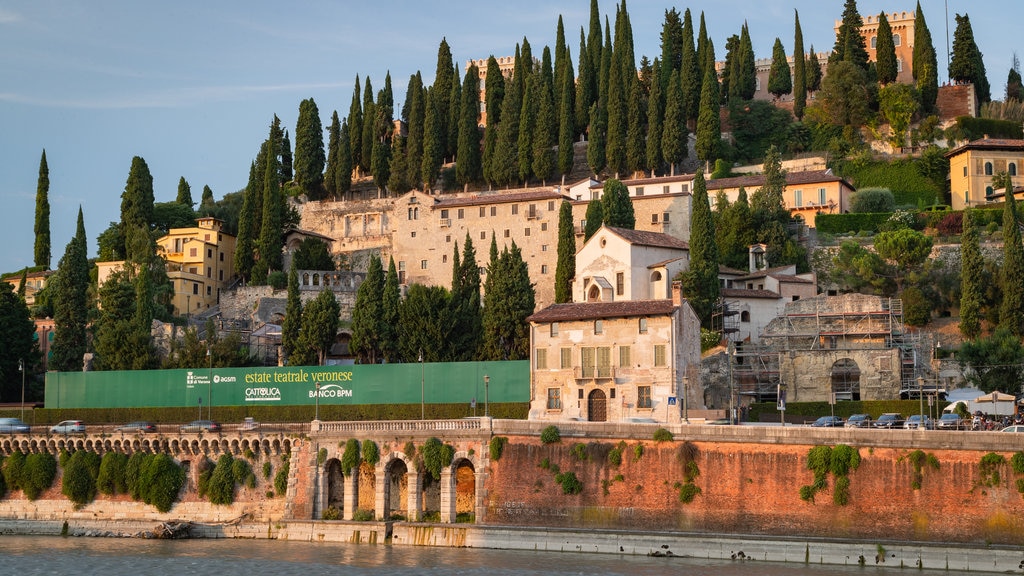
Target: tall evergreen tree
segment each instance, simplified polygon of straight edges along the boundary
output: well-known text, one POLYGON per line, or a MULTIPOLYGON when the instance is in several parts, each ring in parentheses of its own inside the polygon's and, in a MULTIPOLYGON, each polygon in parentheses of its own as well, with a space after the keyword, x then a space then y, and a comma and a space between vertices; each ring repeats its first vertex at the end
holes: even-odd
MULTIPOLYGON (((495 184, 502 186, 513 184, 518 174, 518 142, 523 93, 518 88, 520 83, 513 72, 512 82, 507 88, 503 101, 500 115, 501 119, 497 127, 498 138, 491 169, 495 184)), ((519 55, 519 47, 515 50, 519 55)), ((520 66, 520 76, 523 73, 520 66)))
POLYGON ((703 79, 706 72, 707 64, 708 60, 709 38, 707 30, 703 10, 700 15, 700 22, 697 36, 696 53, 696 60, 698 64, 698 73, 700 78, 703 79))
POLYGON ((31 318, 28 308, 23 300, 16 295, 11 284, 6 282, 0 289, 0 374, 5 375, 0 382, 0 396, 5 402, 12 403, 23 397, 18 394, 24 390, 23 385, 25 377, 38 362, 39 354, 34 338, 35 334, 35 325, 31 318), (18 374, 19 369, 23 371, 21 381, 11 376, 18 374))
POLYGON ((802 30, 800 24, 798 11, 794 10, 795 16, 793 58, 793 94, 794 102, 793 111, 794 115, 798 120, 802 120, 807 98, 806 64, 804 49, 802 30))
POLYGON ((1006 84, 1006 92, 1005 97, 1006 101, 1013 100, 1021 101, 1024 97, 1024 83, 1021 76, 1019 60, 1015 52, 1013 58, 1013 62, 1009 71, 1006 84))
POLYGON ((125 251, 126 259, 136 261, 145 256, 136 250, 148 250, 150 246, 139 241, 133 242, 129 235, 148 231, 153 215, 154 196, 153 187, 153 180, 145 160, 140 157, 134 156, 125 189, 122 194, 121 211, 121 229, 125 239, 125 251))
POLYGON ((246 280, 250 279, 255 261, 254 254, 257 238, 257 223, 262 211, 262 191, 256 188, 256 165, 254 161, 250 166, 250 173, 247 186, 243 193, 243 201, 239 216, 238 229, 234 258, 235 268, 240 277, 246 280))
POLYGON ((440 117, 443 109, 439 106, 440 94, 435 87, 427 91, 423 129, 423 144, 422 159, 420 165, 420 176, 418 181, 422 183, 424 190, 431 190, 437 181, 442 163, 443 147, 442 133, 443 123, 440 117))
MULTIPOLYGON (((661 167, 664 161, 661 145, 664 116, 664 96, 659 82, 653 82, 648 99, 647 122, 647 131, 645 139, 645 156, 644 165, 652 177, 661 167)), ((660 63, 656 60, 653 67, 655 79, 660 76, 660 63)))
POLYGON ((391 139, 393 131, 393 96, 390 73, 385 76, 385 86, 378 94, 378 99, 374 108, 375 118, 372 136, 371 161, 370 169, 379 192, 383 194, 386 190, 386 184, 390 175, 390 163, 391 139))
POLYGON ((342 197, 351 190, 352 180, 352 174, 355 163, 352 156, 350 127, 347 120, 342 122, 341 129, 339 135, 339 143, 337 163, 337 170, 335 176, 336 182, 335 187, 339 196, 342 197))
POLYGON ((876 39, 876 58, 875 62, 879 84, 886 85, 895 81, 897 76, 897 62, 893 37, 892 30, 884 11, 878 15, 878 25, 876 39))
POLYGON ((257 245, 258 261, 253 265, 252 278, 255 284, 264 284, 270 272, 281 269, 282 227, 282 198, 281 185, 277 175, 280 169, 276 145, 279 140, 280 122, 276 114, 271 125, 268 140, 268 152, 263 170, 264 176, 263 180, 264 188, 262 197, 263 201, 261 215, 260 233, 257 245))
MULTIPOLYGON (((318 365, 323 365, 337 337, 337 331, 340 320, 340 306, 334 294, 329 287, 324 287, 317 297, 306 306, 303 315, 303 321, 298 340, 298 348, 305 350, 318 365)), ((303 364, 312 364, 307 357, 303 359, 303 364)))
POLYGON ((454 63, 452 75, 453 80, 448 98, 448 118, 446 124, 447 132, 445 139, 447 148, 445 161, 456 159, 460 126, 459 124, 461 111, 462 86, 459 77, 458 65, 454 63))
POLYGON ((585 215, 584 238, 584 242, 590 239, 593 235, 601 226, 604 222, 603 205, 601 200, 596 198, 589 201, 585 215))
POLYGON ((572 73, 571 58, 566 48, 566 56, 567 64, 559 80, 561 99, 555 103, 559 105, 558 148, 557 167, 560 174, 564 177, 572 172, 574 161, 574 143, 576 131, 574 119, 575 98, 574 83, 572 73))
POLYGON ((718 279, 719 257, 715 236, 713 219, 705 181, 702 170, 698 169, 694 179, 692 202, 691 232, 689 241, 690 255, 689 270, 681 274, 683 292, 700 320, 703 327, 710 329, 712 316, 720 294, 718 279))
POLYGON ((323 138, 323 129, 319 111, 314 99, 311 97, 301 101, 296 126, 296 136, 294 162, 295 181, 310 200, 320 200, 323 196, 324 169, 326 162, 323 138))
POLYGON ((478 106, 480 93, 479 86, 479 70, 475 65, 471 65, 465 73, 461 95, 459 130, 457 149, 456 181, 464 186, 482 179, 482 160, 480 146, 481 135, 478 126, 478 106))
POLYGON ((462 256, 458 259, 458 247, 456 243, 454 251, 450 317, 453 325, 452 336, 452 359, 458 361, 467 361, 476 359, 482 336, 481 284, 480 269, 472 239, 467 232, 464 242, 462 256))
POLYGON ((589 141, 587 148, 587 159, 588 165, 594 174, 597 175, 606 167, 606 157, 605 153, 606 141, 606 116, 603 111, 602 107, 598 104, 594 104, 591 108, 589 125, 588 129, 589 141))
POLYGON ((597 96, 596 79, 594 75, 594 69, 590 62, 582 27, 580 33, 580 57, 578 67, 578 80, 575 84, 574 111, 574 126, 576 130, 574 136, 586 134, 590 120, 590 109, 596 102, 597 96))
POLYGON ((704 87, 701 95, 700 114, 697 127, 695 148, 698 159, 712 166, 719 156, 721 136, 719 89, 716 75, 712 66, 704 80, 704 87))
POLYGON ((576 248, 574 224, 571 203, 563 200, 559 209, 558 230, 557 263, 555 277, 555 303, 566 303, 572 301, 572 282, 575 276, 575 258, 576 248))
POLYGON ((195 204, 192 198, 190 184, 182 177, 179 178, 177 194, 175 202, 182 205, 189 207, 190 209, 194 208, 195 204))
POLYGON ((682 39, 682 50, 680 75, 683 103, 683 110, 687 122, 695 124, 697 119, 702 88, 702 79, 700 75, 700 65, 697 61, 697 56, 694 44, 694 34, 690 11, 688 7, 684 12, 682 39))
MULTIPOLYGON (((277 144, 277 148, 279 156, 279 166, 280 182, 282 185, 294 181, 294 174, 293 170, 294 164, 289 132, 285 129, 282 136, 277 144)), ((322 135, 321 137, 321 148, 322 146, 322 135)))
MULTIPOLYGON (((420 189, 424 189, 422 176, 423 158, 423 149, 426 144, 425 137, 426 106, 427 90, 423 88, 421 76, 418 72, 410 76, 406 94, 405 117, 407 132, 405 148, 406 162, 406 172, 404 176, 410 185, 420 189)), ((439 132, 431 144, 435 146, 440 146, 439 132)), ((399 167, 392 165, 392 176, 401 171, 399 167)), ((431 119, 435 124, 434 128, 438 128, 435 117, 431 119)), ((395 140, 401 139, 396 136, 395 140)))
POLYGON ((726 39, 725 49, 726 53, 720 79, 720 88, 721 100, 723 104, 732 102, 739 97, 735 94, 737 89, 732 80, 733 76, 739 76, 739 57, 740 39, 738 35, 734 34, 726 39))
POLYGON ((497 179, 495 173, 500 117, 505 91, 505 80, 496 58, 490 56, 488 62, 485 79, 486 109, 486 126, 482 165, 483 175, 489 184, 497 184, 497 179))
POLYGON ((552 86, 553 91, 552 98, 557 107, 561 105, 563 90, 562 82, 566 69, 571 70, 572 65, 566 38, 562 15, 559 14, 556 30, 556 44, 554 56, 553 81, 552 86))
POLYGON ((845 0, 841 23, 837 33, 836 42, 828 61, 830 67, 840 61, 849 61, 866 73, 868 69, 868 55, 861 29, 863 25, 863 20, 857 10, 856 0, 845 0))
POLYGON ((919 0, 915 11, 913 59, 913 74, 921 99, 923 109, 928 113, 934 112, 938 93, 938 66, 936 53, 928 27, 919 0))
POLYGON ((538 118, 543 89, 539 74, 533 73, 526 79, 519 117, 520 121, 517 143, 517 175, 519 180, 526 184, 534 174, 533 170, 534 144, 535 133, 547 126, 541 126, 541 122, 547 123, 549 118, 542 119, 538 118))
POLYGON ((740 187, 736 202, 729 203, 724 191, 720 191, 716 202, 715 227, 716 242, 720 253, 720 263, 726 266, 742 270, 748 268, 749 248, 755 241, 755 233, 751 210, 746 191, 744 187, 740 187))
POLYGON ((399 328, 400 290, 399 281, 395 263, 393 257, 390 259, 382 290, 381 305, 382 320, 381 324, 380 343, 381 354, 385 362, 396 362, 401 360, 399 353, 399 342, 400 332, 399 328))
POLYGON ((635 213, 628 189, 622 182, 616 179, 609 179, 605 181, 601 200, 602 208, 603 223, 610 227, 630 229, 635 229, 635 213))
POLYGON ((380 335, 383 331, 381 324, 383 320, 383 300, 384 274, 379 256, 373 255, 370 259, 365 279, 357 290, 355 304, 353 308, 352 315, 350 350, 358 358, 360 363, 369 364, 375 364, 382 360, 380 335))
POLYGON ((535 291, 530 279, 527 264, 523 261, 521 251, 513 241, 511 248, 506 247, 499 258, 490 267, 488 277, 488 287, 484 296, 482 357, 488 360, 516 360, 529 358, 529 331, 526 319, 533 312, 535 305, 535 291))
POLYGON ((54 338, 51 348, 51 357, 48 364, 49 368, 58 371, 80 371, 83 367, 83 358, 88 346, 87 331, 89 320, 87 291, 90 284, 87 245, 83 214, 80 206, 75 236, 68 244, 56 272, 51 280, 52 300, 54 311, 54 338))
POLYGON ((817 54, 814 49, 813 45, 811 45, 806 66, 806 84, 808 93, 813 93, 820 89, 823 75, 820 63, 817 54))
POLYGON ((660 89, 662 93, 667 93, 669 80, 673 72, 679 72, 682 67, 683 41, 683 23, 677 8, 665 9, 665 15, 660 36, 661 45, 660 70, 660 89))
POLYGON ((35 238, 34 245, 34 262, 36 266, 40 266, 49 270, 51 258, 50 213, 50 207, 48 198, 49 188, 49 171, 44 148, 41 156, 37 186, 34 234, 35 238))
MULTIPOLYGON (((590 4, 589 19, 589 28, 586 40, 586 44, 587 60, 591 69, 590 72, 590 77, 592 84, 590 88, 594 97, 593 100, 586 103, 588 107, 597 101, 597 95, 599 90, 598 85, 603 49, 603 39, 599 9, 597 0, 591 0, 590 4)), ((581 62, 584 60, 581 55, 581 62)))
POLYGON ((287 289, 287 297, 285 315, 281 328, 281 335, 282 351, 286 362, 290 364, 289 359, 292 353, 296 348, 302 323, 302 305, 300 297, 298 275, 294 258, 289 271, 287 289))
POLYGON ((628 125, 626 147, 626 154, 627 168, 630 173, 635 173, 644 170, 646 163, 646 134, 648 123, 646 112, 647 104, 642 94, 643 87, 639 81, 634 80, 631 84, 628 103, 628 125))
POLYGON ((738 66, 738 76, 730 78, 730 86, 735 85, 737 90, 736 94, 740 100, 752 100, 756 92, 756 62, 748 27, 745 21, 741 29, 737 66, 738 66))
POLYGON ((792 92, 792 81, 786 53, 780 39, 776 37, 773 49, 773 58, 771 67, 769 72, 768 87, 768 91, 777 99, 792 92))
POLYGON ((215 202, 213 192, 211 188, 207 185, 204 185, 201 198, 200 205, 201 209, 210 210, 215 206, 215 202))
POLYGON ((677 165, 688 156, 688 132, 686 128, 686 114, 684 97, 678 72, 673 72, 666 97, 665 111, 661 137, 661 149, 664 161, 669 164, 671 175, 675 175, 677 165))
POLYGON ((326 165, 323 177, 323 183, 325 191, 329 196, 336 198, 338 194, 338 178, 337 174, 340 160, 340 148, 341 126, 340 119, 336 111, 333 111, 332 116, 331 123, 328 129, 328 144, 326 165))
POLYGON ((1001 186, 1006 188, 1002 228, 1004 233, 1003 264, 1001 271, 1001 286, 1003 294, 999 317, 999 327, 1005 329, 1018 338, 1024 335, 1024 284, 1020 283, 1024 275, 1024 245, 1021 238, 1020 219, 1017 213, 1011 176, 1005 175, 1001 186))
POLYGON ((434 96, 435 112, 437 116, 440 150, 442 159, 455 153, 456 141, 448 142, 450 110, 451 104, 449 100, 454 84, 458 82, 458 78, 454 73, 452 54, 446 38, 442 38, 438 50, 434 82, 431 89, 435 92, 434 96))
POLYGON ((961 279, 960 318, 959 329, 962 336, 968 340, 976 340, 981 334, 981 308, 984 289, 984 258, 980 250, 980 237, 973 210, 969 209, 963 212, 963 227, 961 239, 961 279))
POLYGON ((364 80, 361 133, 359 141, 360 151, 358 155, 360 162, 360 168, 363 174, 369 173, 371 169, 377 113, 376 105, 373 99, 373 91, 370 79, 368 75, 364 80))
POLYGON ((952 59, 949 65, 949 78, 958 83, 970 83, 974 85, 979 105, 991 100, 990 87, 986 73, 982 54, 975 41, 968 14, 960 15, 955 16, 957 24, 954 34, 952 53, 952 59))
POLYGON ((350 136, 349 148, 351 152, 351 164, 354 169, 358 170, 362 165, 361 151, 362 149, 362 129, 363 113, 360 98, 360 93, 361 83, 357 73, 355 80, 353 93, 347 118, 347 122, 350 136))
POLYGON ((540 179, 543 185, 552 174, 555 167, 554 149, 557 135, 551 130, 554 123, 555 110, 551 91, 541 86, 539 106, 537 110, 537 118, 533 134, 531 167, 533 175, 540 179))

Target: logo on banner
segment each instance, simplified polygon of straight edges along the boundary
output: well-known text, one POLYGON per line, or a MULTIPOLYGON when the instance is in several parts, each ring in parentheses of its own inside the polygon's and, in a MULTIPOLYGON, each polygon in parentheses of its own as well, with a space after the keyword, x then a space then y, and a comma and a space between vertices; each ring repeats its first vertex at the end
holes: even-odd
POLYGON ((338 398, 353 398, 353 389, 345 388, 337 384, 324 384, 319 386, 319 389, 314 389, 309 391, 309 398, 338 398))

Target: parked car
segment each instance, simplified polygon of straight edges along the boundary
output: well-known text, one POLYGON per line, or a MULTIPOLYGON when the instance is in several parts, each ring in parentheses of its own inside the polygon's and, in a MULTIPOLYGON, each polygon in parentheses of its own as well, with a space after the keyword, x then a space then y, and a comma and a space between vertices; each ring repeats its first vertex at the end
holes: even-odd
POLYGON ((30 430, 30 426, 18 418, 0 418, 0 433, 28 433, 30 430))
POLYGON ((260 423, 251 417, 245 417, 239 428, 242 431, 252 431, 260 429, 260 423))
POLYGON ((153 433, 157 431, 156 427, 153 423, 146 421, 135 421, 115 427, 114 432, 131 433, 153 433))
POLYGON ((1020 433, 1024 433, 1024 425, 1012 425, 1002 429, 1001 431, 1004 432, 1020 433))
POLYGON ((846 420, 845 427, 852 428, 856 428, 871 427, 872 423, 872 417, 868 414, 853 414, 846 420))
POLYGON ((83 434, 86 432, 84 422, 77 420, 65 420, 51 427, 49 432, 56 434, 83 434))
POLYGON ((937 428, 945 430, 959 430, 967 428, 966 422, 957 414, 953 413, 946 413, 940 417, 937 423, 937 428))
POLYGON ((180 432, 185 433, 212 432, 221 432, 221 425, 217 422, 210 420, 197 420, 183 425, 180 428, 180 432))
POLYGON ((934 422, 929 416, 924 416, 917 414, 919 415, 912 415, 905 420, 904 427, 906 429, 934 429, 934 422))
POLYGON ((885 413, 880 416, 873 424, 874 427, 879 428, 900 428, 904 423, 904 417, 898 413, 885 413))
POLYGON ((834 416, 822 416, 813 422, 810 426, 813 427, 844 427, 844 422, 842 418, 834 416))

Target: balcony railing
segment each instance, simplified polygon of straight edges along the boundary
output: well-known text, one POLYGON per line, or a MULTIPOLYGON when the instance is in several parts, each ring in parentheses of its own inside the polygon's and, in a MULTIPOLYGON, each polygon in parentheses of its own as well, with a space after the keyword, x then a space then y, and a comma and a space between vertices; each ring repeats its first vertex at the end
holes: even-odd
POLYGON ((451 219, 449 218, 440 218, 439 223, 440 227, 444 228, 451 227, 451 219))
POLYGON ((611 366, 577 366, 573 368, 574 376, 575 380, 603 380, 615 378, 615 367, 611 366))

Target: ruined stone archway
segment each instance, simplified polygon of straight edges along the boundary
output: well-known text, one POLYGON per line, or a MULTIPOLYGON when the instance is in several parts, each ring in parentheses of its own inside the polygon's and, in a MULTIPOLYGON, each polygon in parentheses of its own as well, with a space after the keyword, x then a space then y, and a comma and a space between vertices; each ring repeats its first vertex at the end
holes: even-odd
POLYGON ((396 458, 386 465, 384 473, 384 508, 380 517, 389 520, 398 517, 404 518, 408 509, 409 487, 409 479, 408 468, 404 460, 396 458))
POLYGON ((587 403, 587 409, 588 421, 597 422, 602 422, 607 421, 607 400, 604 390, 596 389, 589 393, 587 403))
POLYGON ((345 479, 341 467, 340 461, 335 458, 331 458, 325 463, 324 470, 324 480, 326 484, 326 496, 325 500, 326 508, 333 508, 339 512, 338 517, 343 517, 344 507, 344 485, 345 479))
POLYGON ((849 358, 842 358, 833 363, 830 372, 831 392, 834 394, 837 401, 846 400, 853 400, 857 401, 861 400, 860 381, 861 372, 859 367, 855 361, 849 358))
POLYGON ((455 509, 457 521, 461 517, 475 521, 476 499, 476 472, 473 463, 467 459, 458 461, 454 464, 455 478, 455 509))
POLYGON ((374 466, 364 461, 360 464, 358 473, 357 494, 357 511, 361 511, 368 512, 376 518, 375 514, 376 510, 375 502, 376 474, 374 466))

